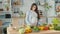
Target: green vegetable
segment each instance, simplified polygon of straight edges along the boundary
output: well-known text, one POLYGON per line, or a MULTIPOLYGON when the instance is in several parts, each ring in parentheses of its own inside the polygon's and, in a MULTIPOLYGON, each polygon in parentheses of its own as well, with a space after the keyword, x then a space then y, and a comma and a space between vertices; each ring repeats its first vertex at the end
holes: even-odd
POLYGON ((33 31, 36 32, 38 32, 40 29, 39 28, 35 26, 34 28, 33 26, 33 31))
POLYGON ((59 30, 60 32, 60 26, 58 26, 54 27, 55 30, 59 30))
POLYGON ((20 28, 19 31, 20 34, 24 34, 25 31, 24 28, 20 28))
POLYGON ((51 6, 47 3, 44 4, 44 5, 47 11, 48 10, 53 7, 51 6))
POLYGON ((60 21, 56 18, 54 18, 52 22, 54 23, 52 24, 58 24, 59 22, 60 21))

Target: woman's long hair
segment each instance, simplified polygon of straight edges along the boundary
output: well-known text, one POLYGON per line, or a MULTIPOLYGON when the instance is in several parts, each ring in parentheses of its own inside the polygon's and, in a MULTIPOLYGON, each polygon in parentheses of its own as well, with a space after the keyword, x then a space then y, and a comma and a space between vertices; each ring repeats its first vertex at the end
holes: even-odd
POLYGON ((39 20, 39 15, 38 8, 36 3, 33 3, 30 10, 32 10, 33 6, 36 6, 36 9, 34 11, 37 13, 38 17, 37 17, 39 20))

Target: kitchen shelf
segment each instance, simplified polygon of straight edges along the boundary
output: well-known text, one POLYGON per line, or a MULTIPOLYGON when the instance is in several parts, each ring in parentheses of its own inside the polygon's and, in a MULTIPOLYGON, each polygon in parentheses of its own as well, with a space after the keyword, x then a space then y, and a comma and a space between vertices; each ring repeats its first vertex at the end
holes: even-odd
POLYGON ((11 7, 12 11, 12 17, 20 17, 19 16, 20 8, 22 4, 22 1, 24 0, 11 0, 11 5, 12 9, 11 7), (15 15, 16 15, 17 16, 15 16, 15 15))
MULTIPOLYGON (((0 26, 2 29, 4 31, 3 29, 8 27, 9 25, 10 23, 11 25, 12 19, 13 18, 7 18, 9 19, 5 18, 5 14, 9 14, 12 15, 11 7, 11 0, 9 0, 10 3, 6 2, 6 0, 1 0, 0 3, 0 9, 4 9, 0 11, 0 20, 2 20, 2 26, 0 26), (8 4, 9 9, 7 12, 6 8, 8 4)), ((2 32, 2 34, 4 34, 4 32, 2 32)))

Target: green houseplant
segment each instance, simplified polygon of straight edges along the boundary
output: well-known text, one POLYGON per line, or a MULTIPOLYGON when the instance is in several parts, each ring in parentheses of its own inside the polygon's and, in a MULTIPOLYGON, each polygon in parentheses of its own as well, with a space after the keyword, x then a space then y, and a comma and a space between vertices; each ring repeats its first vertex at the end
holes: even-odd
POLYGON ((45 9, 46 13, 46 22, 48 23, 47 11, 51 8, 53 7, 51 6, 50 6, 46 1, 44 5, 43 5, 45 9))

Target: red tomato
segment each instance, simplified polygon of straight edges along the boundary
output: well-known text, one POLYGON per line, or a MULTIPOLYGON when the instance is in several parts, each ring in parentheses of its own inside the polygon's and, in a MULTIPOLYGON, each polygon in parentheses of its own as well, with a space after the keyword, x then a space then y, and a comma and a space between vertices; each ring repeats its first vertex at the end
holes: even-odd
POLYGON ((44 30, 49 30, 49 27, 44 27, 44 30))

